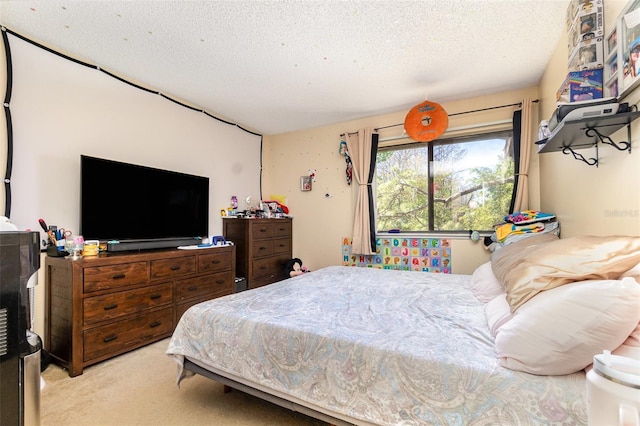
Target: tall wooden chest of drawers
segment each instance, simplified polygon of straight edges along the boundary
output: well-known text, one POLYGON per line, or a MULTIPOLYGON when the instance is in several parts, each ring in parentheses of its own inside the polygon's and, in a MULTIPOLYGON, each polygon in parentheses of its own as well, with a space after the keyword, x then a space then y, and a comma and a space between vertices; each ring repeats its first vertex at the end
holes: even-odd
POLYGON ((66 367, 70 376, 81 375, 85 367, 164 338, 170 336, 183 313, 190 307, 200 302, 233 293, 235 273, 235 246, 226 246, 196 250, 167 250, 130 253, 105 254, 77 259, 47 257, 45 261, 46 288, 45 349, 49 351, 54 361, 66 367))
POLYGON ((285 264, 292 256, 292 218, 266 219, 240 218, 223 218, 223 232, 225 239, 234 243, 237 249, 237 276, 246 278, 248 289, 255 288, 288 278, 285 272, 285 264))

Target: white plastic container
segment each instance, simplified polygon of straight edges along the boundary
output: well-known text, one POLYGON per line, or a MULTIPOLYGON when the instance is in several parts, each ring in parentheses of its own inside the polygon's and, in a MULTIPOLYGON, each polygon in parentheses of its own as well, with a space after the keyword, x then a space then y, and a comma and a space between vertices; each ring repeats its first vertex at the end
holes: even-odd
POLYGON ((613 355, 608 351, 603 352, 605 353, 594 356, 593 367, 587 374, 587 409, 589 426, 640 426, 640 361, 625 357, 613 355))

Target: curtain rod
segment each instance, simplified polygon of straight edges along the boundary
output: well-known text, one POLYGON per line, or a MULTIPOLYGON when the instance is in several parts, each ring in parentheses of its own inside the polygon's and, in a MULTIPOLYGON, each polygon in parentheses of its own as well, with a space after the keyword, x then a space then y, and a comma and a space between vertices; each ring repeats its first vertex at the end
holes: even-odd
MULTIPOLYGON (((466 114, 485 111, 490 110, 503 108, 517 106, 522 106, 521 102, 516 103, 490 107, 462 112, 450 114, 448 114, 449 117, 466 114)), ((400 123, 386 126, 379 127, 374 129, 376 131, 383 129, 400 126, 405 124, 404 123, 400 123)), ((536 99, 531 102, 538 103, 540 100, 536 99)), ((355 133, 349 133, 350 135, 355 133)))
MULTIPOLYGON (((501 120, 473 125, 458 126, 456 127, 448 128, 443 135, 445 138, 447 134, 453 132, 470 129, 479 129, 499 125, 510 123, 513 121, 510 118, 505 120, 501 120)), ((379 139, 379 143, 387 142, 397 140, 410 138, 406 134, 404 135, 396 136, 392 136, 385 138, 379 139)))

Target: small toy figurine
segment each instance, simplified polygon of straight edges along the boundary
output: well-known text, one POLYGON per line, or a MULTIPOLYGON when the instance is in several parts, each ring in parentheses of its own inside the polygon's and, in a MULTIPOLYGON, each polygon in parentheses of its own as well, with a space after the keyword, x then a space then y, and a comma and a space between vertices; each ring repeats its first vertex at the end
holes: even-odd
POLYGON ((285 271, 290 277, 294 277, 310 271, 303 265, 301 259, 297 258, 293 258, 287 262, 285 267, 285 271))

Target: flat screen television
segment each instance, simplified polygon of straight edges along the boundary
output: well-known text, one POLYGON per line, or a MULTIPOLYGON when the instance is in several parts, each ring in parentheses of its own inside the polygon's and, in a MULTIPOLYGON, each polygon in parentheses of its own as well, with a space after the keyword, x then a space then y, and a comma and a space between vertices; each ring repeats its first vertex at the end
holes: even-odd
POLYGON ((182 245, 196 244, 208 235, 209 205, 209 178, 155 168, 81 155, 81 182, 80 231, 85 240, 96 239, 108 243, 108 251, 120 251, 153 248, 176 247, 182 245))

